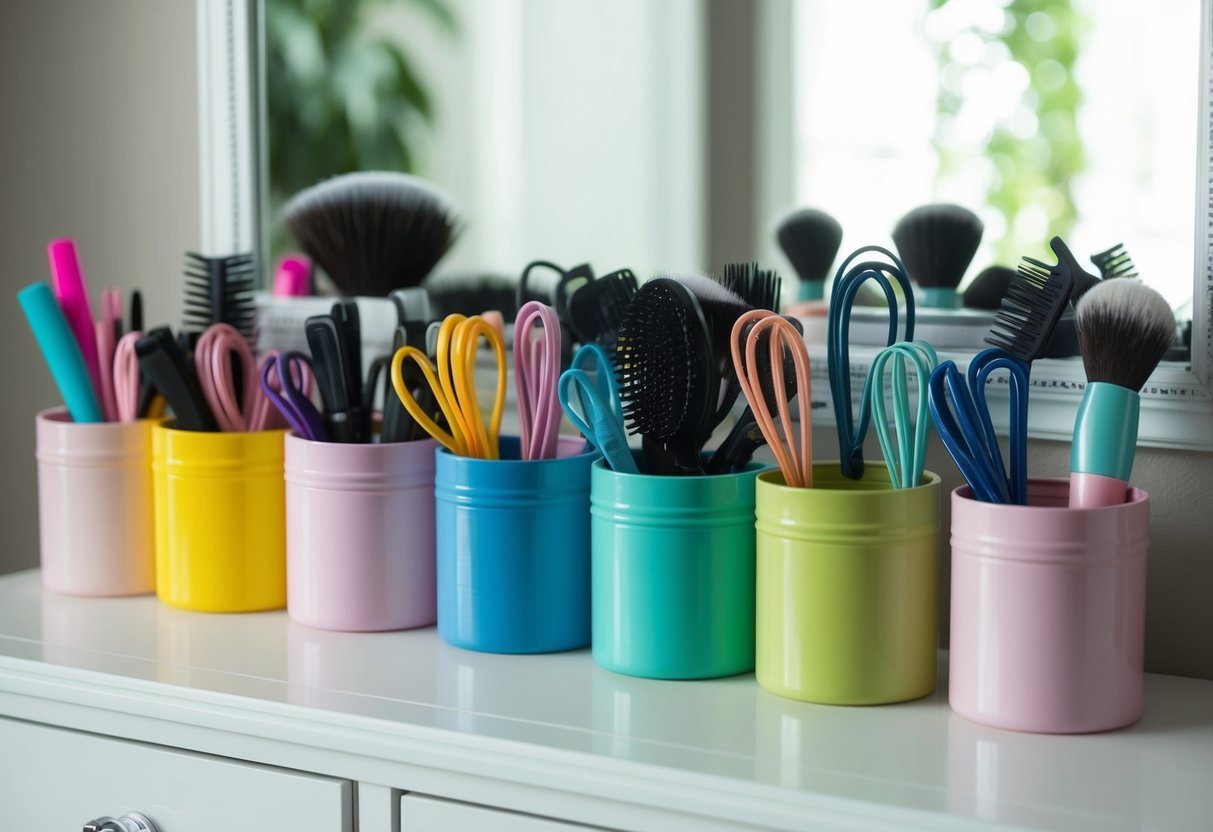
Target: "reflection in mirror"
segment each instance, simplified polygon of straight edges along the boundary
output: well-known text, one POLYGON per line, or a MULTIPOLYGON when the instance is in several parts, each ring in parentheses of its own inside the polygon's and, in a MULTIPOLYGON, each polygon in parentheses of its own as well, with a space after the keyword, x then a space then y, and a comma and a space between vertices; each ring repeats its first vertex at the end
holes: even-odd
MULTIPOLYGON (((773 35, 754 21, 733 34, 738 58, 720 54, 721 24, 732 12, 719 2, 621 3, 514 0, 487 8, 470 0, 354 1, 337 4, 266 0, 271 217, 287 197, 322 177, 357 169, 412 170, 446 187, 469 220, 468 236, 448 266, 515 272, 525 259, 568 251, 570 263, 601 253, 603 267, 626 263, 640 270, 719 267, 703 229, 748 208, 757 250, 733 255, 771 254, 770 230, 780 218, 747 193, 722 199, 709 182, 731 174, 719 164, 699 175, 697 159, 729 159, 708 145, 733 141, 744 151, 762 146, 754 136, 792 124, 788 153, 735 161, 745 169, 792 183, 784 201, 823 207, 843 222, 843 252, 869 242, 887 242, 896 219, 916 204, 952 201, 976 210, 987 230, 968 277, 988 265, 1047 255, 1047 239, 1061 233, 1083 255, 1123 242, 1142 276, 1178 309, 1191 297, 1199 8, 1183 2, 1164 15, 1128 0, 934 0, 844 4, 810 0, 789 3, 791 28, 773 35), (750 98, 755 118, 734 118, 737 136, 704 134, 713 112, 750 98), (756 86, 780 70, 791 74, 790 101, 776 102, 756 86), (743 59, 749 66, 731 83, 754 82, 740 94, 712 67, 743 59), (790 40, 790 65, 779 66, 782 47, 763 40, 790 40), (683 178, 683 193, 657 195, 683 178), (1151 54, 1148 63, 1123 59, 1132 54, 1151 54)), ((290 242, 274 222, 276 249, 290 242)))

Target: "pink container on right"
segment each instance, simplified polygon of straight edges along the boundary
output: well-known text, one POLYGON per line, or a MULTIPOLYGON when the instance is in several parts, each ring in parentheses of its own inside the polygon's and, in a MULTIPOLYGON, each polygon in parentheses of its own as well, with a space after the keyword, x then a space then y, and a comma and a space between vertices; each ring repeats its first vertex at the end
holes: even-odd
POLYGON ((361 444, 308 441, 291 433, 285 440, 287 552, 287 607, 290 618, 316 628, 346 631, 389 631, 430 625, 436 622, 436 577, 434 479, 436 441, 429 439, 408 442, 361 444))
POLYGON ((1147 493, 1131 487, 1124 504, 1109 507, 1069 509, 1067 480, 1031 480, 1028 487, 1028 506, 993 504, 974 500, 967 485, 952 494, 952 558, 949 702, 957 713, 974 721, 1001 728, 1040 733, 1083 733, 1109 730, 1135 723, 1142 714, 1143 671, 1147 553, 1149 545, 1149 502, 1147 493))

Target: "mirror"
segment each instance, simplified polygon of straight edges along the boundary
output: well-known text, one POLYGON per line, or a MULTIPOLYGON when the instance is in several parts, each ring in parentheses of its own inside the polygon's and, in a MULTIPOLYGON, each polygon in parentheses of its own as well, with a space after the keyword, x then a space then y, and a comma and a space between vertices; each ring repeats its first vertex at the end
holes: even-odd
MULTIPOLYGON (((1150 412, 1178 408, 1210 418, 1204 287, 1205 184, 1193 142, 1209 125, 1202 89, 1208 9, 1191 3, 1168 4, 1167 13, 1125 0, 921 0, 844 4, 815 0, 772 0, 742 4, 719 0, 499 0, 326 1, 262 0, 267 125, 262 151, 268 188, 258 208, 278 251, 290 243, 278 229, 277 211, 285 197, 314 180, 352 168, 409 168, 445 188, 467 222, 465 233, 439 270, 514 275, 531 259, 593 263, 601 271, 718 270, 725 261, 757 257, 791 279, 794 273, 775 245, 772 229, 791 208, 811 204, 837 216, 845 231, 840 257, 861 244, 889 242, 896 219, 915 205, 948 200, 979 213, 987 232, 965 280, 993 262, 1014 266, 1021 254, 1045 258, 1048 237, 1061 233, 1081 258, 1123 242, 1143 278, 1166 296, 1180 318, 1195 316, 1193 360, 1164 363, 1144 393, 1142 443, 1190 445, 1192 433, 1150 412)), ((1032 433, 1068 438, 1084 376, 1077 359, 1037 362, 1032 433)))

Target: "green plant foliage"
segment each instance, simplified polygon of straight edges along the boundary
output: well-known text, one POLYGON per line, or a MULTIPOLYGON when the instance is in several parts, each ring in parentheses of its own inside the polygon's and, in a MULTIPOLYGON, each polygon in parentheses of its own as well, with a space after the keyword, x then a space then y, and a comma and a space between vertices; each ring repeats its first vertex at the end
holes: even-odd
MULTIPOLYGON (((993 124, 984 146, 985 156, 993 166, 992 181, 986 196, 987 204, 999 211, 1006 220, 1006 233, 996 246, 997 261, 1014 264, 1023 255, 1044 255, 1047 251, 1047 239, 1070 232, 1077 218, 1071 183, 1087 164, 1076 121, 1083 94, 1073 75, 1087 21, 1067 0, 989 0, 1003 15, 1004 24, 996 31, 974 26, 966 30, 987 45, 1000 42, 1006 50, 991 50, 1023 68, 1029 83, 1013 109, 1018 112, 993 124), (1024 223, 1025 211, 1045 213, 1048 231, 1042 235, 1031 230, 1032 223, 1024 223), (1025 121, 1030 125, 1034 116, 1035 129, 1025 131, 1025 121)), ((934 142, 939 158, 939 179, 946 179, 971 162, 972 147, 960 147, 950 139, 946 125, 966 103, 962 76, 972 68, 951 59, 951 43, 939 43, 937 50, 942 78, 949 78, 953 83, 941 84, 937 102, 937 129, 934 142)), ((931 9, 942 9, 955 0, 930 0, 931 9)))
POLYGON ((282 202, 300 190, 333 175, 360 170, 413 171, 415 138, 433 118, 430 96, 400 45, 372 31, 364 22, 371 8, 408 2, 422 9, 446 31, 455 35, 458 25, 446 0, 265 0, 267 109, 271 204, 275 217, 282 202))

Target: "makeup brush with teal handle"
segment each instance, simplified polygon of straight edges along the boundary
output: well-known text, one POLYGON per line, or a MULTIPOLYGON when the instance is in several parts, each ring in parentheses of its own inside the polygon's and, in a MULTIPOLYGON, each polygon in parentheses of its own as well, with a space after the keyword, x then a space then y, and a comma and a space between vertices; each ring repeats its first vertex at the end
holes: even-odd
POLYGON ((1071 457, 1070 507, 1097 507, 1124 503, 1137 445, 1140 404, 1139 392, 1170 347, 1175 334, 1175 320, 1170 306, 1156 291, 1135 280, 1107 280, 1084 293, 1075 310, 1075 324, 1088 382, 1076 418, 1071 457))

